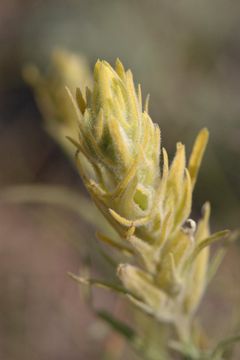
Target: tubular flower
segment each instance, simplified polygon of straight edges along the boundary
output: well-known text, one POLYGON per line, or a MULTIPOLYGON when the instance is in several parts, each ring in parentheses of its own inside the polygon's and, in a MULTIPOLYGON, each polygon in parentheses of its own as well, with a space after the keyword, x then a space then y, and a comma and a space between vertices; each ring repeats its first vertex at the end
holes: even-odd
POLYGON ((170 166, 166 150, 161 147, 160 130, 157 124, 153 123, 148 112, 148 97, 143 108, 140 85, 135 91, 131 70, 126 71, 118 59, 114 70, 106 61, 98 61, 95 66, 93 91, 86 90, 86 98, 78 88, 76 98, 72 100, 79 118, 79 138, 77 142, 77 161, 79 170, 85 184, 95 203, 123 240, 120 244, 101 235, 100 239, 119 249, 128 250, 132 255, 131 264, 120 264, 117 273, 124 286, 129 292, 129 298, 139 307, 163 321, 173 321, 179 315, 189 316, 195 311, 205 287, 209 253, 208 242, 204 240, 209 237, 209 219, 210 209, 208 203, 204 206, 203 217, 197 225, 189 217, 191 210, 193 188, 195 184, 202 158, 208 139, 208 131, 204 128, 197 137, 188 164, 186 164, 185 146, 181 143, 177 143, 175 156, 170 166))
POLYGON ((92 79, 87 61, 82 57, 61 49, 57 49, 52 53, 51 66, 46 74, 41 74, 37 67, 33 65, 29 65, 24 68, 23 75, 25 79, 33 88, 35 92, 35 96, 40 110, 44 118, 47 131, 63 148, 67 153, 72 155, 72 146, 66 138, 66 136, 76 139, 78 136, 78 129, 76 123, 76 115, 73 109, 72 104, 68 97, 66 95, 66 86, 73 91, 76 87, 80 80, 83 87, 92 85, 92 79))

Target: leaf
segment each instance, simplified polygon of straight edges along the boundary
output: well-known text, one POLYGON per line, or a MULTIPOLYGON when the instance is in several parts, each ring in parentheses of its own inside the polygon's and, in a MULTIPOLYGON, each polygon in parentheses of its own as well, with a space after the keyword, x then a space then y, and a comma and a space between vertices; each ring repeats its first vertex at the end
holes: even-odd
POLYGON ((216 253, 212 259, 210 264, 209 267, 207 274, 207 285, 211 282, 215 275, 218 269, 222 262, 227 250, 227 247, 220 247, 222 248, 218 249, 216 253))
POLYGON ((93 285, 98 287, 103 288, 125 295, 130 295, 135 297, 135 295, 131 294, 128 290, 121 286, 107 282, 107 281, 91 278, 86 278, 79 276, 76 275, 70 272, 67 274, 73 279, 81 284, 86 285, 93 285))
POLYGON ((112 316, 111 314, 104 310, 97 310, 96 313, 99 317, 110 325, 113 329, 124 337, 129 341, 131 341, 135 340, 136 336, 136 334, 134 330, 126 324, 112 316))
POLYGON ((211 354, 211 355, 210 359, 215 360, 219 360, 223 356, 225 352, 234 346, 234 344, 240 341, 240 334, 235 334, 237 335, 234 335, 221 341, 220 341, 211 354))
POLYGON ((228 230, 224 230, 215 233, 203 240, 196 246, 193 252, 185 264, 185 269, 186 269, 194 262, 196 258, 203 249, 209 246, 223 238, 226 238, 230 233, 230 231, 228 230))
POLYGON ((176 341, 171 341, 169 344, 169 348, 177 352, 182 355, 184 360, 201 360, 205 359, 199 352, 199 351, 194 345, 190 343, 190 344, 183 343, 176 341))

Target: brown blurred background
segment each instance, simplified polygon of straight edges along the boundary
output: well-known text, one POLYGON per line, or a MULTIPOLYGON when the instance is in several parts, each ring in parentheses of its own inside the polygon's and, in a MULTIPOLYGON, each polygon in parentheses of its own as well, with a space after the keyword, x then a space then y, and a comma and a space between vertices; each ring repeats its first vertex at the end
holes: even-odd
MULTIPOLYGON (((98 0, 94 1, 70 0, 0 0, 0 174, 1 192, 10 185, 39 183, 65 186, 79 191, 86 195, 78 175, 64 154, 42 129, 42 120, 30 89, 22 80, 21 69, 26 62, 34 62, 44 68, 48 62, 51 51, 56 45, 85 54, 92 66, 99 57, 113 63, 118 56, 128 68, 132 68, 136 82, 141 82, 144 94, 150 93, 150 113, 154 121, 160 123, 163 144, 173 156, 176 141, 183 141, 189 150, 198 131, 205 126, 210 130, 211 137, 195 193, 193 217, 198 218, 202 204, 208 199, 212 205, 212 230, 235 229, 240 227, 240 3, 236 1, 215 0, 198 2, 187 0, 172 2, 167 0, 131 1, 98 0)), ((67 271, 77 272, 88 251, 88 241, 94 246, 94 228, 88 226, 73 212, 55 206, 7 204, 3 201, 0 205, 0 360, 34 360, 47 359, 51 360, 102 359, 104 342, 98 333, 105 333, 106 329, 98 329, 93 316, 79 295, 79 290, 75 283, 67 277, 67 271)), ((202 304, 200 311, 202 322, 213 341, 240 330, 240 300, 239 277, 240 248, 237 241, 230 249, 202 304)), ((104 304, 110 297, 99 290, 97 300, 104 304)), ((114 307, 115 298, 111 297, 107 306, 114 307)), ((236 349, 235 360, 240 359, 236 349)))

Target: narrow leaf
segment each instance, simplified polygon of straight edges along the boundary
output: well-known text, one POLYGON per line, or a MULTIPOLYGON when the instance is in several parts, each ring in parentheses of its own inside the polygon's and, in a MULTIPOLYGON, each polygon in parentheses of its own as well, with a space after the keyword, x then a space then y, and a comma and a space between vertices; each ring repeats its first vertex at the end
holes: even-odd
POLYGON ((216 346, 211 355, 211 359, 213 360, 217 359, 216 360, 220 358, 224 353, 226 351, 230 348, 236 343, 240 341, 240 334, 237 334, 235 335, 223 340, 216 346))
POLYGON ((100 311, 96 311, 96 313, 100 318, 106 322, 117 332, 123 336, 129 341, 131 341, 135 339, 136 337, 135 331, 130 327, 126 324, 112 316, 112 315, 104 310, 98 310, 100 311))
POLYGON ((199 243, 196 247, 186 263, 185 268, 192 264, 201 251, 208 246, 209 246, 223 238, 226 238, 230 233, 230 231, 228 230, 224 230, 215 233, 209 237, 199 243))
POLYGON ((86 285, 93 285, 98 287, 103 288, 119 293, 126 295, 132 295, 128 290, 121 286, 116 285, 103 280, 100 280, 92 278, 85 278, 74 274, 69 272, 68 275, 73 279, 81 284, 86 285))

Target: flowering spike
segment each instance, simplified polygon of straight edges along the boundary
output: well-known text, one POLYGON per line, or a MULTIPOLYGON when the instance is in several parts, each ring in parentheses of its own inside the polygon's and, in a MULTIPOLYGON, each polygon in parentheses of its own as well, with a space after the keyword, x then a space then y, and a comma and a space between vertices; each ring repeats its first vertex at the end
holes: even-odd
MULTIPOLYGON (((202 241, 208 236, 209 209, 207 205, 195 232, 193 220, 188 219, 191 211, 192 193, 208 137, 207 129, 202 129, 196 140, 187 170, 186 163, 185 145, 177 143, 175 156, 170 167, 166 149, 160 148, 161 142, 159 126, 153 123, 148 113, 149 96, 147 96, 144 112, 142 108, 142 99, 140 86, 135 90, 132 73, 125 70, 119 59, 114 70, 106 61, 97 61, 94 71, 94 84, 92 92, 88 92, 87 99, 79 134, 81 145, 78 160, 81 165, 81 174, 95 203, 120 236, 131 248, 135 265, 124 264, 119 266, 118 275, 124 286, 134 297, 127 295, 133 303, 159 320, 175 321, 180 318, 190 316, 196 309, 205 287, 210 242, 205 242, 206 248, 199 250, 202 241), (94 180, 89 179, 83 161, 83 156, 97 169, 94 180), (160 169, 160 154, 163 158, 163 164, 160 169), (187 229, 187 224, 192 227, 187 229), (188 263, 188 271, 185 270, 188 263)), ((109 240, 105 241, 116 248, 114 241, 109 240)), ((83 110, 82 104, 77 101, 78 106, 83 110)))

